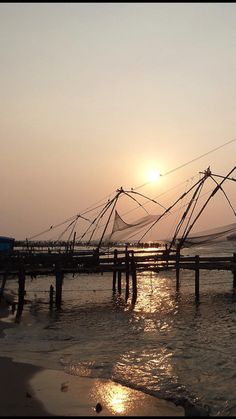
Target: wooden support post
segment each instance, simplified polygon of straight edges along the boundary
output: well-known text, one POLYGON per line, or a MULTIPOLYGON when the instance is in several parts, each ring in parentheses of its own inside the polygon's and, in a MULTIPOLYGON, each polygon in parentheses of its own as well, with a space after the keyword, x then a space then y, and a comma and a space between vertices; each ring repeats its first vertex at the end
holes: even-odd
POLYGON ((75 230, 73 237, 72 250, 73 254, 74 253, 75 241, 76 236, 76 232, 75 230))
POLYGON ((129 296, 129 280, 130 270, 129 253, 126 245, 125 256, 126 273, 126 290, 125 297, 126 301, 128 300, 129 296))
POLYGON ((233 289, 236 290, 236 270, 232 271, 233 275, 233 289))
MULTIPOLYGON (((233 288, 236 292, 236 266, 235 268, 235 269, 232 270, 233 276, 233 288)), ((233 256, 233 263, 236 265, 236 253, 234 253, 233 256)))
POLYGON ((4 290, 8 275, 8 270, 6 269, 3 275, 3 276, 0 292, 0 303, 3 295, 4 290))
POLYGON ((115 249, 114 252, 114 259, 113 263, 114 267, 113 274, 113 292, 116 292, 116 279, 117 273, 116 269, 117 259, 117 249, 115 249))
POLYGON ((25 270, 24 265, 21 265, 19 270, 18 277, 18 304, 17 311, 15 319, 15 322, 19 323, 21 319, 21 317, 23 310, 24 305, 25 289, 25 270))
POLYGON ((99 265, 99 248, 96 248, 93 252, 93 261, 94 265, 99 265))
POLYGON ((132 251, 131 269, 132 273, 132 304, 134 305, 136 301, 137 297, 137 278, 136 269, 136 265, 134 257, 134 251, 132 251))
POLYGON ((53 285, 50 286, 49 297, 49 302, 50 310, 52 310, 54 301, 54 289, 53 285))
POLYGON ((56 307, 58 311, 61 307, 62 297, 62 293, 63 277, 63 273, 60 268, 58 264, 57 263, 55 275, 56 275, 56 307))
POLYGON ((120 270, 118 270, 118 293, 121 294, 122 292, 121 282, 122 276, 122 271, 120 270))
POLYGON ((167 244, 165 244, 165 249, 163 253, 164 259, 165 257, 166 264, 166 268, 168 268, 169 264, 169 252, 167 244))
POLYGON ((200 259, 198 255, 196 255, 195 258, 195 301, 198 302, 199 300, 199 275, 200 277, 199 272, 199 259, 200 259))
POLYGON ((177 293, 179 291, 180 281, 179 277, 180 273, 179 263, 180 257, 180 250, 178 249, 176 253, 176 289, 177 293))

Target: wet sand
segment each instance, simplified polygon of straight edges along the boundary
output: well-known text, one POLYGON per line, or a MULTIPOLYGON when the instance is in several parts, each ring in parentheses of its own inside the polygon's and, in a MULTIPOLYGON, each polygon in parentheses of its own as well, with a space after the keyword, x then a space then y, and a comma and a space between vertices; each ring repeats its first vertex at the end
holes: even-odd
POLYGON ((0 358, 1 381, 0 388, 0 416, 47 416, 51 415, 68 416, 178 416, 184 416, 184 409, 179 406, 177 407, 172 403, 162 400, 156 398, 105 379, 94 379, 70 375, 62 371, 45 369, 42 369, 29 364, 17 363, 8 358, 0 358), (95 408, 99 402, 102 409, 98 413, 95 408))

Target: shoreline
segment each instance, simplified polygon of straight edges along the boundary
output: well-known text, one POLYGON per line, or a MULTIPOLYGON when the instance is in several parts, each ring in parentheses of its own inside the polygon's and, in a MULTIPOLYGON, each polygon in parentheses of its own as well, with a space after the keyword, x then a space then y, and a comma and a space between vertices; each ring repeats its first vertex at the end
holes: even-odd
MULTIPOLYGON (((51 369, 31 363, 22 362, 5 355, 0 355, 1 382, 0 387, 0 416, 69 416, 119 416, 209 416, 208 411, 200 406, 194 405, 186 399, 178 400, 161 398, 134 387, 128 387, 124 384, 107 379, 84 377, 69 374, 63 370, 51 369), (97 403, 101 404, 102 410, 97 413, 95 408, 97 403)), ((0 339, 4 334, 4 329, 15 327, 14 323, 0 321, 0 339)), ((0 314, 1 320, 9 319, 9 307, 1 307, 0 314)))
POLYGON ((0 416, 98 416, 185 416, 184 408, 169 401, 163 400, 146 394, 138 390, 134 390, 114 382, 108 379, 99 379, 70 375, 63 371, 46 369, 29 364, 16 362, 6 357, 0 357, 1 380, 0 391, 0 416), (95 408, 98 402, 102 405, 102 410, 98 413, 95 408))

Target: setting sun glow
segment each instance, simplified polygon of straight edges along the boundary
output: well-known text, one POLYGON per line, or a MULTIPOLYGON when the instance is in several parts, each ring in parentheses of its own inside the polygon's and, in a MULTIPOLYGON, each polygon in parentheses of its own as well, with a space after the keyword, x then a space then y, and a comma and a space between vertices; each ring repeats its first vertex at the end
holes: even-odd
POLYGON ((156 169, 152 168, 154 169, 150 169, 147 173, 147 180, 150 182, 156 182, 160 177, 160 172, 156 169))

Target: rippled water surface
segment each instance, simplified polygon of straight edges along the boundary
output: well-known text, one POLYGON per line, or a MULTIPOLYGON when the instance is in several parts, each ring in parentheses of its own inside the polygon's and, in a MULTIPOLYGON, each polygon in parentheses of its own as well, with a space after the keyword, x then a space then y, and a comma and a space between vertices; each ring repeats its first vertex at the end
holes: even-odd
MULTIPOLYGON (((183 398, 209 407, 211 415, 234 415, 236 410, 236 299, 232 287, 232 273, 220 271, 202 271, 200 275, 200 304, 195 304, 194 291, 194 274, 190 271, 181 271, 181 284, 179 294, 175 289, 175 272, 165 271, 161 273, 138 273, 138 298, 134 307, 129 300, 125 303, 124 296, 112 295, 112 274, 96 275, 65 276, 63 290, 63 306, 61 312, 50 312, 48 305, 48 292, 50 285, 55 280, 51 277, 45 278, 27 279, 26 286, 28 302, 25 306, 21 323, 15 324, 13 315, 3 318, 2 322, 11 327, 6 328, 0 342, 0 353, 20 361, 29 362, 51 368, 63 368, 71 374, 94 377, 111 378, 116 381, 142 390, 158 397, 171 398, 177 401, 183 398)), ((17 291, 17 281, 10 280, 7 288, 17 291)))

